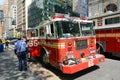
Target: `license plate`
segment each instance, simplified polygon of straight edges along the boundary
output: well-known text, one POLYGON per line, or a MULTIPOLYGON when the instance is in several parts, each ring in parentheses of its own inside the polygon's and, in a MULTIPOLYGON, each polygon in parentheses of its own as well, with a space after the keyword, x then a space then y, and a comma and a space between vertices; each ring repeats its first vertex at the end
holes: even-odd
POLYGON ((85 60, 86 62, 86 58, 81 58, 80 61, 84 62, 85 60))

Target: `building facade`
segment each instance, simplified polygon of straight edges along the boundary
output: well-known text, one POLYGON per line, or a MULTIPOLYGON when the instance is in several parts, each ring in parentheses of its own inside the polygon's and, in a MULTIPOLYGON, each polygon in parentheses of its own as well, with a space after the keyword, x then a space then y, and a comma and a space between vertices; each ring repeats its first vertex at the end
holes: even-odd
POLYGON ((25 28, 26 26, 25 27, 26 23, 25 20, 26 22, 25 15, 25 0, 17 0, 17 30, 20 36, 25 35, 25 28))
POLYGON ((11 10, 13 3, 14 5, 14 0, 5 0, 4 5, 4 16, 2 21, 3 23, 3 27, 2 32, 3 30, 2 35, 3 36, 1 37, 6 38, 10 36, 14 37, 13 36, 13 31, 11 34, 12 22, 13 19, 12 14, 12 10, 11 10))
POLYGON ((72 12, 72 0, 67 0, 69 1, 65 0, 33 0, 33 2, 29 5, 28 12, 28 28, 33 28, 39 25, 39 23, 45 20, 47 20, 51 17, 56 13, 62 13, 67 14, 71 12, 72 12))
POLYGON ((3 9, 1 9, 0 12, 0 22, 3 18, 3 9))
POLYGON ((26 13, 24 14, 26 14, 25 19, 26 17, 26 29, 25 27, 26 32, 25 33, 27 32, 28 26, 28 9, 29 5, 35 0, 28 0, 30 1, 26 0, 25 5, 25 9, 26 13))
POLYGON ((3 25, 2 18, 3 20, 3 9, 1 7, 0 12, 0 38, 2 38, 2 33, 3 33, 2 29, 3 25))
POLYGON ((120 0, 89 0, 88 7, 89 5, 88 13, 89 11, 89 17, 99 16, 100 15, 108 13, 109 15, 109 13, 113 13, 117 11, 120 11, 120 0))
POLYGON ((3 3, 4 16, 2 21, 3 21, 2 33, 2 37, 5 38, 6 36, 6 26, 8 26, 8 21, 7 23, 8 20, 6 18, 8 14, 8 0, 5 0, 4 5, 3 3))
POLYGON ((19 36, 25 37, 26 35, 26 30, 28 26, 28 5, 34 0, 17 0, 17 25, 16 29, 18 33, 19 36))
POLYGON ((88 0, 73 0, 73 12, 79 13, 81 18, 88 17, 88 0))
MULTIPOLYGON (((9 28, 9 36, 13 37, 17 37, 17 35, 15 35, 16 23, 16 2, 14 2, 11 6, 10 11, 9 15, 10 13, 9 20, 10 25, 9 28)), ((15 0, 15 1, 16 1, 17 0, 15 0)))

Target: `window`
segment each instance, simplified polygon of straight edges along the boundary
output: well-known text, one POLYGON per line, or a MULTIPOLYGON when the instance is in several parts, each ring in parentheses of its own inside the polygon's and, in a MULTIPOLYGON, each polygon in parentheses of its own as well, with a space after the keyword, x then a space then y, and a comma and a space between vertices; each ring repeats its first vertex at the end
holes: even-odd
POLYGON ((57 21, 56 20, 55 25, 57 27, 57 31, 56 31, 58 39, 59 38, 63 38, 76 37, 80 36, 80 30, 78 24, 78 23, 66 21, 57 21))
POLYGON ((30 37, 38 37, 38 30, 36 29, 28 29, 27 32, 27 36, 30 37))
POLYGON ((43 27, 42 26, 39 30, 40 33, 39 34, 40 36, 44 36, 45 34, 45 28, 43 27))
POLYGON ((47 37, 54 37, 54 28, 53 24, 48 24, 50 25, 46 25, 46 31, 47 29, 46 33, 47 31, 47 37))
POLYGON ((82 29, 82 35, 85 36, 93 36, 94 34, 93 24, 92 23, 82 22, 81 21, 80 26, 82 29))
POLYGON ((117 5, 113 3, 112 3, 110 4, 109 4, 105 7, 104 12, 106 13, 108 11, 113 11, 113 12, 117 11, 117 5))
POLYGON ((105 25, 113 24, 118 23, 120 23, 120 17, 119 16, 117 17, 109 18, 105 19, 105 25))

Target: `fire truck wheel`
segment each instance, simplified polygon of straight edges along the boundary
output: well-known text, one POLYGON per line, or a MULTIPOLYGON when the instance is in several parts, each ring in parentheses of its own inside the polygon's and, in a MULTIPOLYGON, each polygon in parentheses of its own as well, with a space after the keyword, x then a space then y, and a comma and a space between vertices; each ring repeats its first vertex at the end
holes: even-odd
POLYGON ((28 52, 26 56, 27 60, 28 61, 32 60, 31 59, 30 53, 28 52))
POLYGON ((49 59, 47 54, 45 52, 42 57, 42 60, 45 65, 49 64, 49 59))
POLYGON ((97 53, 99 54, 103 54, 104 53, 103 48, 99 45, 97 45, 97 53))

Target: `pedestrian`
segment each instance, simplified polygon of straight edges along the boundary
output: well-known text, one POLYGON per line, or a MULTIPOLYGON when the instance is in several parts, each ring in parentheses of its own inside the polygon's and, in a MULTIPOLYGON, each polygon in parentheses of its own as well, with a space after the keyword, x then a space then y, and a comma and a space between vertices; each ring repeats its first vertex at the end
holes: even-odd
POLYGON ((9 47, 9 43, 7 39, 5 42, 5 49, 7 49, 9 47))
POLYGON ((3 52, 4 51, 3 48, 2 40, 0 40, 0 52, 3 52))
MULTIPOLYGON (((26 53, 26 57, 27 61, 30 61, 31 56, 30 58, 30 52, 29 48, 27 48, 26 53)), ((29 40, 27 40, 27 39, 24 35, 23 39, 26 43, 27 47, 28 45, 29 40)))
POLYGON ((26 52, 28 48, 25 41, 20 38, 22 37, 18 38, 18 40, 15 44, 14 50, 16 55, 17 55, 19 62, 19 69, 20 71, 27 70, 27 65, 26 56, 26 52))

